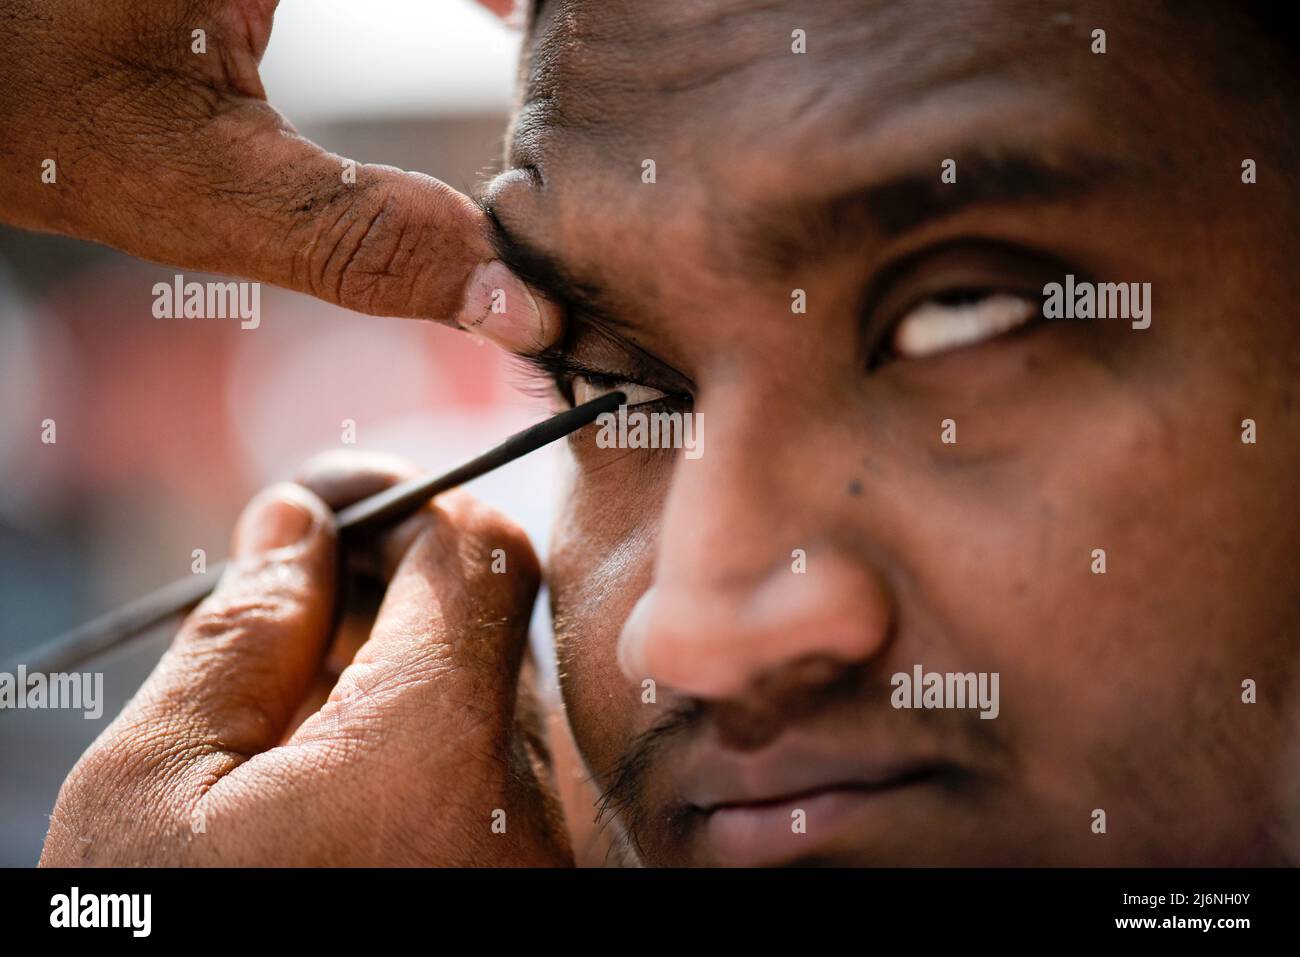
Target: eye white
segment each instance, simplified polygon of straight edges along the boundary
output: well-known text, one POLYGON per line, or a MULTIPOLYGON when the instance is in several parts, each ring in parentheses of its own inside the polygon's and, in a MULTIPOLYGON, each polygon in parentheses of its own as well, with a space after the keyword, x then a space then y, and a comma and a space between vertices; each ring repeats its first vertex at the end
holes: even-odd
POLYGON ((626 396, 626 406, 633 406, 658 400, 666 397, 666 393, 640 384, 621 382, 608 387, 594 385, 589 381, 581 377, 574 378, 572 389, 575 405, 580 405, 598 398, 613 391, 622 391, 626 396))
POLYGON ((1035 306, 1026 298, 1004 293, 994 293, 978 300, 956 304, 944 304, 929 299, 917 306, 896 326, 893 338, 894 352, 901 357, 920 358, 988 339, 1027 323, 1033 315, 1035 306))

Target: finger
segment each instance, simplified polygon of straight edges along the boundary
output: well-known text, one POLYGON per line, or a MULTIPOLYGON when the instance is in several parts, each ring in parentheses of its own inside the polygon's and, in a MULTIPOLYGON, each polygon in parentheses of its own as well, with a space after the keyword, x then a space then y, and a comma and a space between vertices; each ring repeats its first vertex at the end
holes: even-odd
POLYGON ((219 776, 249 757, 276 745, 311 682, 332 629, 336 571, 335 533, 332 514, 319 499, 301 487, 286 483, 266 489, 247 506, 237 525, 232 546, 232 558, 214 593, 187 618, 173 644, 132 704, 124 721, 127 746, 138 739, 146 766, 165 769, 204 757, 202 772, 219 776))
POLYGON ((290 740, 302 724, 321 710, 327 702, 343 671, 352 663, 358 650, 367 641, 383 597, 383 588, 370 576, 356 575, 346 583, 346 596, 341 599, 345 604, 335 626, 332 640, 309 686, 278 743, 290 740))
POLYGON ((386 757, 424 764, 431 740, 460 739, 462 752, 471 757, 495 754, 506 763, 512 740, 517 677, 527 638, 527 627, 541 577, 537 559, 525 534, 504 516, 464 495, 445 497, 383 538, 392 577, 370 637, 338 681, 327 706, 335 729, 350 729, 354 736, 382 742, 386 757))
MULTIPOLYGON (((326 703, 344 669, 352 662, 357 651, 367 640, 383 596, 384 577, 373 545, 367 548, 351 547, 343 555, 350 577, 346 585, 346 604, 327 653, 286 732, 290 735, 326 703)), ((309 489, 336 511, 417 474, 418 470, 409 462, 399 457, 381 453, 356 450, 331 450, 312 457, 298 471, 295 481, 309 489)))
POLYGON ((19 225, 62 232, 111 245, 137 256, 192 270, 230 274, 307 293, 344 307, 378 315, 427 318, 473 330, 513 351, 540 351, 560 337, 561 312, 495 259, 492 222, 474 201, 434 178, 385 166, 353 163, 306 140, 265 100, 257 69, 275 5, 271 0, 245 0, 239 6, 166 3, 142 30, 138 14, 110 4, 101 18, 64 2, 53 19, 66 31, 89 25, 107 30, 103 51, 51 42, 38 6, 23 3, 21 46, 1 52, 32 54, 30 67, 20 55, 12 84, 23 93, 15 108, 28 111, 10 150, 0 152, 0 172, 41 168, 42 158, 57 157, 57 177, 42 189, 4 185, 17 176, 0 176, 0 217, 19 225), (195 46, 190 11, 204 23, 201 50, 195 46), (93 100, 112 90, 113 110, 93 100))
MULTIPOLYGON (((333 450, 318 454, 304 464, 296 478, 299 483, 310 489, 336 511, 419 474, 420 470, 404 459, 389 454, 351 450, 333 450)), ((382 571, 382 550, 373 538, 367 536, 365 540, 351 543, 343 555, 348 571, 355 575, 387 583, 392 571, 382 571)))
POLYGON ((242 276, 300 291, 344 307, 374 315, 427 318, 468 329, 516 352, 541 351, 560 337, 561 314, 557 306, 535 293, 495 257, 490 219, 471 199, 432 177, 387 166, 355 164, 298 136, 266 102, 244 98, 168 143, 163 156, 149 158, 174 172, 161 199, 168 208, 162 226, 143 235, 110 222, 111 239, 129 252, 190 268, 242 276))
POLYGON ((309 489, 335 511, 348 506, 419 474, 419 469, 403 458, 385 453, 338 449, 320 453, 305 461, 295 477, 295 481, 309 489))

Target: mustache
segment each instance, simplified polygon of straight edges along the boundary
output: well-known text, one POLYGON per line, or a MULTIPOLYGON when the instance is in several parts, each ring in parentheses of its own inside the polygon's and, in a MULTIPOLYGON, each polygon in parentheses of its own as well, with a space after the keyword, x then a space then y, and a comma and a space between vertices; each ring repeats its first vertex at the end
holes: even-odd
MULTIPOLYGON (((950 743, 952 752, 974 762, 1008 770, 1014 756, 993 721, 961 720, 962 713, 949 710, 896 710, 889 705, 892 689, 887 676, 862 668, 800 696, 801 700, 783 702, 780 724, 763 737, 774 738, 781 728, 836 718, 840 728, 874 722, 900 726, 900 731, 950 743)), ((605 784, 596 803, 595 822, 602 831, 616 821, 621 825, 619 836, 643 861, 646 857, 639 837, 653 812, 655 826, 666 827, 670 839, 679 840, 687 836, 694 810, 685 803, 676 802, 667 808, 650 808, 642 798, 648 775, 671 755, 672 749, 698 734, 713 713, 728 706, 727 702, 682 698, 667 704, 664 712, 649 727, 635 736, 603 777, 605 784)))
MULTIPOLYGON (((616 819, 623 823, 622 838, 631 844, 641 859, 645 856, 638 839, 647 810, 639 799, 643 789, 643 782, 661 753, 673 742, 695 728, 705 707, 702 701, 686 698, 672 703, 650 727, 636 735, 605 776, 607 783, 596 803, 595 823, 603 830, 616 819)), ((690 811, 681 806, 670 813, 669 826, 675 831, 681 828, 682 820, 690 811)))

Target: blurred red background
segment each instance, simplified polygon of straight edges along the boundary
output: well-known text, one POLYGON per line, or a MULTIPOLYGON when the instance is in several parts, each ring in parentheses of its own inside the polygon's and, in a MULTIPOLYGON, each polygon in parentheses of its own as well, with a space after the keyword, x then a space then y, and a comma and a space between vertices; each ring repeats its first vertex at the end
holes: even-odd
MULTIPOLYGON (((343 420, 355 421, 356 448, 398 453, 431 470, 452 465, 546 414, 545 404, 514 388, 521 375, 496 349, 431 323, 366 317, 263 285, 260 327, 242 330, 237 319, 156 319, 152 312, 154 283, 171 281, 177 270, 142 262, 90 244, 0 228, 0 659, 7 659, 101 612, 190 572, 192 550, 203 548, 211 565, 225 557, 230 529, 243 504, 259 487, 290 476, 315 451, 344 447, 343 420), (56 421, 57 442, 41 443, 42 421, 56 421)), ((307 136, 345 156, 428 172, 465 191, 492 172, 501 149, 519 38, 474 4, 385 0, 359 18, 354 5, 336 0, 284 0, 263 69, 269 94, 307 136)), ((105 716, 91 722, 78 712, 0 711, 0 866, 35 863, 58 786, 78 756, 136 688, 175 629, 161 628, 139 645, 86 665, 105 674, 105 716)), ((562 452, 549 448, 477 482, 470 489, 520 520, 544 554, 562 452)), ((548 639, 545 615, 537 614, 538 642, 548 639)), ((185 272, 187 281, 215 278, 185 272)))

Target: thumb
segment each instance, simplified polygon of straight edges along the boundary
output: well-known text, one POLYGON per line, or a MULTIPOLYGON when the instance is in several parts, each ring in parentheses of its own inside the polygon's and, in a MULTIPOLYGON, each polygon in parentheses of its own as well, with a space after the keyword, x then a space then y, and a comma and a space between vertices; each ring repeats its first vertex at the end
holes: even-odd
POLYGON ((244 509, 235 531, 231 560, 215 591, 185 621, 178 636, 123 718, 125 746, 146 751, 156 747, 163 763, 176 756, 212 753, 248 758, 277 744, 313 677, 332 629, 337 560, 333 516, 321 501, 302 487, 286 483, 264 490, 244 509))
POLYGON ((129 251, 184 267, 266 281, 367 314, 430 319, 472 330, 513 351, 540 351, 560 337, 561 315, 557 306, 532 290, 495 257, 491 220, 473 200, 432 177, 387 166, 359 164, 327 151, 297 134, 266 101, 242 97, 229 109, 196 128, 180 148, 205 160, 174 163, 168 217, 181 217, 173 227, 118 238, 129 251), (153 244, 157 248, 129 249, 132 241, 153 244))
MULTIPOLYGON (((246 183, 249 189, 270 188, 265 199, 210 211, 222 234, 195 254, 207 260, 228 250, 233 261, 203 267, 261 279, 368 314, 431 319, 470 328, 514 351, 536 351, 549 345, 559 336, 559 311, 496 259, 489 217, 473 200, 432 177, 387 166, 356 164, 288 131, 276 113, 265 103, 247 102, 247 128, 233 134, 242 138, 255 131, 234 156, 219 142, 199 197, 213 197, 233 181, 246 183)), ((220 130, 203 134, 220 139, 220 130)))
POLYGON ((559 337, 560 313, 495 259, 492 223, 474 201, 436 179, 384 166, 357 165, 306 140, 267 102, 257 67, 270 35, 275 0, 208 0, 149 4, 149 30, 140 29, 141 4, 132 0, 102 0, 91 5, 70 0, 23 0, 0 38, 0 87, 19 91, 0 113, 0 219, 21 226, 55 231, 105 243, 137 256, 187 269, 233 275, 297 290, 355 310, 378 315, 427 318, 472 329, 514 351, 539 351, 559 337), (48 160, 55 177, 33 188, 25 174, 48 160), (81 35, 102 38, 91 50, 74 41, 81 35))

